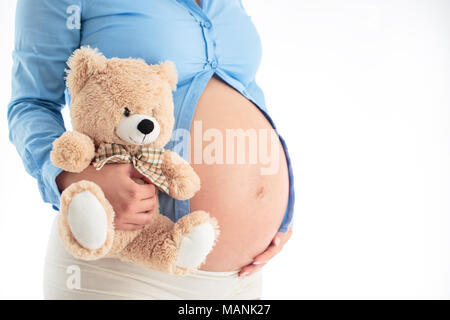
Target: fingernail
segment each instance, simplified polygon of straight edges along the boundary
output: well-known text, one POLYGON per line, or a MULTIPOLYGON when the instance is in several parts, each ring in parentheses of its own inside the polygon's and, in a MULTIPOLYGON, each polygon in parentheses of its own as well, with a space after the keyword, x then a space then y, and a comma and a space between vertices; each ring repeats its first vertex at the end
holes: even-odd
POLYGON ((248 275, 249 273, 250 272, 245 272, 241 274, 241 277, 244 277, 248 275))
POLYGON ((277 237, 276 237, 274 242, 275 246, 278 246, 280 242, 280 239, 277 237))
POLYGON ((255 265, 259 265, 263 263, 260 261, 256 261, 252 263, 255 265))

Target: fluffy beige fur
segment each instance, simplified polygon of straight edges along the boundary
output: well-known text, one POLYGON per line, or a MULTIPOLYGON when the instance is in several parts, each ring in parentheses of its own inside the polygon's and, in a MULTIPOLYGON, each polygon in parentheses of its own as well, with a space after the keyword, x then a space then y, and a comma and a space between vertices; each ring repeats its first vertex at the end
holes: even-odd
MULTIPOLYGON (((67 132, 54 141, 51 159, 55 165, 69 172, 81 172, 90 164, 95 153, 95 148, 102 142, 123 144, 130 149, 136 148, 121 140, 115 133, 115 129, 123 114, 124 107, 129 107, 134 113, 152 116, 157 119, 161 127, 160 136, 148 146, 158 148, 163 148, 170 139, 174 123, 172 92, 176 87, 177 79, 175 67, 170 61, 156 65, 148 65, 143 60, 135 59, 106 58, 96 50, 84 47, 75 51, 68 61, 68 66, 66 83, 71 95, 71 114, 74 132, 67 132)), ((160 214, 157 205, 151 223, 139 231, 122 231, 114 229, 114 211, 98 185, 89 181, 81 181, 72 185, 62 192, 59 222, 59 235, 66 249, 75 257, 86 260, 98 259, 104 257, 114 257, 150 268, 178 274, 187 272, 175 265, 178 251, 181 241, 194 227, 206 222, 213 226, 217 237, 219 233, 218 223, 205 212, 201 211, 192 212, 174 223, 169 219, 160 214), (83 191, 89 191, 98 199, 107 215, 108 226, 106 240, 102 247, 96 250, 87 249, 77 242, 70 229, 67 218, 70 203, 73 197, 83 191)), ((165 151, 162 169, 169 182, 169 195, 179 200, 191 198, 200 188, 200 180, 190 165, 176 154, 170 151, 165 151)))

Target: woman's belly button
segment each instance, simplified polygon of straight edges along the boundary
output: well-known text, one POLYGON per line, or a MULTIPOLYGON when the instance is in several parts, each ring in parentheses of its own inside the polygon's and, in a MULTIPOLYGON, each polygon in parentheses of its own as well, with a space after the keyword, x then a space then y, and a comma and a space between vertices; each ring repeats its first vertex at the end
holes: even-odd
POLYGON ((205 210, 218 220, 221 231, 218 242, 200 269, 214 271, 227 271, 236 270, 249 263, 270 244, 282 221, 287 203, 288 191, 288 174, 284 151, 276 134, 260 111, 250 102, 233 89, 219 80, 213 78, 208 85, 198 103, 191 128, 190 162, 200 177, 202 184, 201 189, 190 201, 191 211, 205 210))

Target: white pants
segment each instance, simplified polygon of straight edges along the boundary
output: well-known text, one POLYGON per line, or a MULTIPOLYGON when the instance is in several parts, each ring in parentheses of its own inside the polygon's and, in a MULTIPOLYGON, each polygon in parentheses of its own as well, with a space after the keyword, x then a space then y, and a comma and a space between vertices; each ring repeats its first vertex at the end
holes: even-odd
POLYGON ((115 259, 102 259, 94 261, 81 261, 68 254, 62 245, 57 234, 56 219, 52 228, 47 251, 44 275, 44 299, 204 299, 254 299, 261 298, 262 284, 261 270, 249 276, 241 278, 237 276, 238 271, 224 272, 213 272, 198 270, 186 276, 176 276, 157 271, 151 270, 115 259))

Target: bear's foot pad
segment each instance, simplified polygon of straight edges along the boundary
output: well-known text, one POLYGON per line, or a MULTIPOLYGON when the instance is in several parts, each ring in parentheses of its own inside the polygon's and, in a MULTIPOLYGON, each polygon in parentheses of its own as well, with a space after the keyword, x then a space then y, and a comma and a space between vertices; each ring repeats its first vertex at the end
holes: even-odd
POLYGON ((94 194, 89 191, 84 191, 77 194, 73 197, 69 206, 67 217, 70 229, 77 242, 82 246, 88 249, 95 250, 100 248, 105 243, 107 236, 107 215, 104 208, 94 194))
POLYGON ((213 226, 209 223, 202 223, 192 229, 189 233, 185 235, 180 245, 176 264, 178 267, 188 269, 198 267, 205 259, 208 254, 211 250, 214 245, 215 237, 215 231, 213 226))

